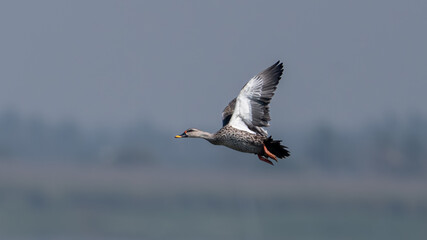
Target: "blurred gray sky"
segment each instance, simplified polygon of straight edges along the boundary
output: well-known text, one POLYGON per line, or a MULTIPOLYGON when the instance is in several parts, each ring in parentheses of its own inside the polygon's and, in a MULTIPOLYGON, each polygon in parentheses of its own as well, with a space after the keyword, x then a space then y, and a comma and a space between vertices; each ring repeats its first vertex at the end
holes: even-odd
POLYGON ((427 70, 427 1, 366 0, 356 1, 210 1, 0 1, 0 110, 15 109, 22 114, 40 116, 50 121, 61 121, 69 118, 88 126, 119 126, 141 120, 145 120, 173 131, 181 131, 188 127, 207 127, 211 132, 220 127, 220 112, 251 77, 279 59, 285 62, 286 72, 272 103, 272 125, 280 128, 308 126, 320 120, 342 127, 352 127, 390 113, 400 116, 411 114, 427 115, 427 70))

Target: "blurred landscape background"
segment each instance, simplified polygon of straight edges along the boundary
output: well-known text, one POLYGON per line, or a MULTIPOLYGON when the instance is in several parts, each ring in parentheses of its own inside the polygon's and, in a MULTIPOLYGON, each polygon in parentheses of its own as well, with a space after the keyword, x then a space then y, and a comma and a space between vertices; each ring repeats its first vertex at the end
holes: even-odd
POLYGON ((427 129, 427 71, 427 31, 427 3, 423 1, 387 1, 383 0, 350 2, 329 1, 241 1, 231 2, 165 1, 4 1, 0 3, 0 220, 0 238, 17 240, 72 239, 331 239, 424 239, 427 235, 427 129), (221 111, 251 77, 278 60, 285 62, 285 72, 271 104, 271 126, 266 130, 290 149, 292 157, 280 161, 273 167, 258 160, 255 155, 241 153, 197 139, 173 139, 187 128, 194 127, 213 132, 221 127, 221 111))

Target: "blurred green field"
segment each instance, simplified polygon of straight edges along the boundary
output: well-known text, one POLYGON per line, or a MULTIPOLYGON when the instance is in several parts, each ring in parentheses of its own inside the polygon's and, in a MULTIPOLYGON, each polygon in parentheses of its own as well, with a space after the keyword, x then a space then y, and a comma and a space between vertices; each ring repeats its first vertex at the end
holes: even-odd
POLYGON ((175 169, 164 167, 117 168, 105 166, 57 165, 45 163, 40 165, 20 164, 1 164, 0 173, 0 239, 204 239, 412 239, 424 239, 427 235, 427 191, 425 179, 401 179, 370 176, 329 176, 312 173, 296 174, 286 174, 274 170, 257 172, 242 170, 175 169))

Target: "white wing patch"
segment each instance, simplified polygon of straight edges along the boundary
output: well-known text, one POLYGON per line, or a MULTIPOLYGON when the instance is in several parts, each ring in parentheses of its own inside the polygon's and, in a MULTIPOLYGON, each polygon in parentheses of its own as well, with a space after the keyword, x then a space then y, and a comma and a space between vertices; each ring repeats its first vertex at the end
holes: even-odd
POLYGON ((243 102, 242 103, 242 99, 238 99, 240 98, 239 96, 236 100, 236 104, 233 115, 232 116, 230 120, 229 125, 237 129, 245 131, 251 133, 255 134, 255 132, 249 129, 247 124, 244 121, 244 116, 252 118, 251 117, 251 105, 246 102, 244 98, 243 102))
POLYGON ((251 125, 252 119, 252 110, 251 101, 252 99, 261 97, 262 91, 262 82, 263 84, 261 77, 256 76, 250 80, 243 88, 240 92, 236 100, 236 105, 232 116, 230 120, 229 125, 235 128, 255 134, 255 132, 249 129, 248 125, 251 125))

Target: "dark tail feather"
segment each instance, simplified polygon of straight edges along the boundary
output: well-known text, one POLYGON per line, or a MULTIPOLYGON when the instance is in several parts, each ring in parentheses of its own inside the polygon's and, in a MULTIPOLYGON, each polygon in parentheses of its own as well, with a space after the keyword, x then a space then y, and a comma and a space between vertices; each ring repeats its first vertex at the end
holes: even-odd
POLYGON ((269 151, 277 157, 282 159, 290 156, 290 152, 287 149, 287 147, 280 144, 281 140, 273 140, 271 136, 265 140, 264 139, 264 143, 266 147, 268 150, 269 151))

